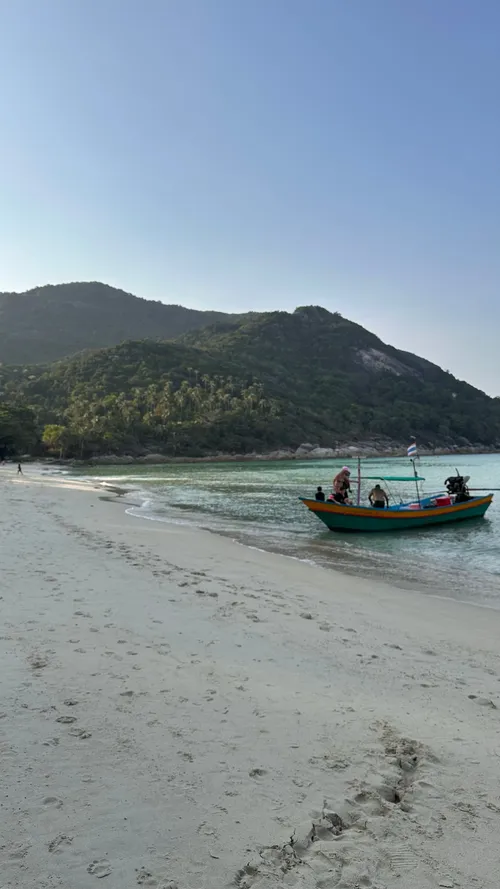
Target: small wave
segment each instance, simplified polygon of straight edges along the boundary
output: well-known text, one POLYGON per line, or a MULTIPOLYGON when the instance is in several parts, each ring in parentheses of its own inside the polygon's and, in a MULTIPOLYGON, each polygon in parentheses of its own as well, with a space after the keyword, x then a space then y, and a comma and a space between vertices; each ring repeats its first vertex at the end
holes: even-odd
POLYGON ((235 538, 231 538, 232 542, 247 549, 259 552, 265 554, 271 554, 275 556, 278 556, 300 562, 304 564, 308 564, 314 567, 324 568, 312 559, 308 558, 291 555, 292 554, 267 549, 243 542, 235 538))
POLYGON ((144 505, 138 507, 136 506, 130 507, 125 510, 126 514, 137 518, 169 524, 188 526, 192 527, 194 523, 184 520, 178 519, 170 515, 161 516, 157 512, 149 514, 143 509, 144 505))
POLYGON ((66 469, 60 468, 45 468, 43 467, 38 470, 40 475, 56 475, 54 476, 63 475, 69 475, 70 471, 66 469))
POLYGON ((164 482, 166 478, 162 477, 140 476, 117 474, 115 475, 104 475, 101 474, 97 475, 79 475, 78 478, 84 478, 96 482, 111 482, 115 483, 132 482, 136 482, 144 484, 151 482, 164 482))
POLYGON ((471 606, 478 608, 487 609, 496 611, 500 611, 500 602, 496 605, 494 604, 471 600, 457 598, 440 594, 429 593, 428 596, 435 599, 446 601, 452 601, 460 605, 471 606))

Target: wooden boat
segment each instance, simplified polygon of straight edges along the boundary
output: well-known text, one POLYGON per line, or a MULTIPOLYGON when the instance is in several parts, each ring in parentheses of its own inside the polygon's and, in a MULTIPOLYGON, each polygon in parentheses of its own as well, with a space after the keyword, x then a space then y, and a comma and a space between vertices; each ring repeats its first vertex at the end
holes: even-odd
MULTIPOLYGON (((332 531, 381 532, 423 528, 436 525, 483 517, 492 502, 493 494, 489 493, 484 496, 470 496, 466 487, 466 483, 462 485, 467 500, 449 493, 450 485, 447 492, 424 497, 420 495, 418 483, 426 480, 416 474, 412 477, 392 476, 378 477, 376 481, 393 482, 415 482, 417 489, 417 497, 416 501, 391 505, 383 509, 367 506, 342 504, 332 501, 318 501, 308 498, 299 499, 332 531)), ((463 477, 456 475, 463 482, 463 477)))

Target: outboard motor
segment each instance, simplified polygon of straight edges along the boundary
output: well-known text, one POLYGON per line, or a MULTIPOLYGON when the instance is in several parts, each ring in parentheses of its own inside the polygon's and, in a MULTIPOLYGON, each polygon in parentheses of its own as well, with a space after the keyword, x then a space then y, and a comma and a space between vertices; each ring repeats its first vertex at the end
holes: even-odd
POLYGON ((455 498, 455 503, 465 502, 471 499, 467 485, 469 477, 464 477, 457 474, 456 476, 452 476, 446 479, 444 483, 448 493, 455 498))

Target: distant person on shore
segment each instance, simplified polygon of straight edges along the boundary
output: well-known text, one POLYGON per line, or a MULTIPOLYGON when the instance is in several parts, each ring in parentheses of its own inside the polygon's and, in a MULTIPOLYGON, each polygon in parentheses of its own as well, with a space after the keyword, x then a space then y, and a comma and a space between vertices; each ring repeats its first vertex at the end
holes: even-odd
POLYGON ((18 463, 17 470, 17 474, 19 475, 23 475, 23 473, 22 468, 20 463, 18 463))
POLYGON ((369 500, 372 507, 380 509, 384 509, 388 504, 388 496, 386 492, 382 489, 378 482, 371 491, 369 495, 369 500))
POLYGON ((333 480, 333 498, 336 502, 349 504, 350 502, 349 498, 350 488, 350 471, 348 467, 344 466, 341 471, 337 474, 333 480))
POLYGON ((318 486, 316 491, 315 498, 318 501, 325 501, 325 494, 321 486, 318 486))

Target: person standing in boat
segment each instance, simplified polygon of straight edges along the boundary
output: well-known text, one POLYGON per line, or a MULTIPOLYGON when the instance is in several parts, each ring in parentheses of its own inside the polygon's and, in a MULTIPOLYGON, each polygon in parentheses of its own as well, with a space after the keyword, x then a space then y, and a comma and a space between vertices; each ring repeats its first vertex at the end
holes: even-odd
POLYGON ((333 499, 339 503, 350 503, 348 496, 351 490, 350 487, 350 471, 348 467, 344 466, 341 471, 337 474, 333 480, 333 499))
POLYGON ((316 492, 315 497, 316 501, 320 501, 324 502, 325 500, 325 494, 321 486, 318 486, 316 492))
POLYGON ((371 491, 368 498, 372 507, 380 509, 384 509, 388 504, 388 496, 386 492, 382 489, 378 482, 371 491))

